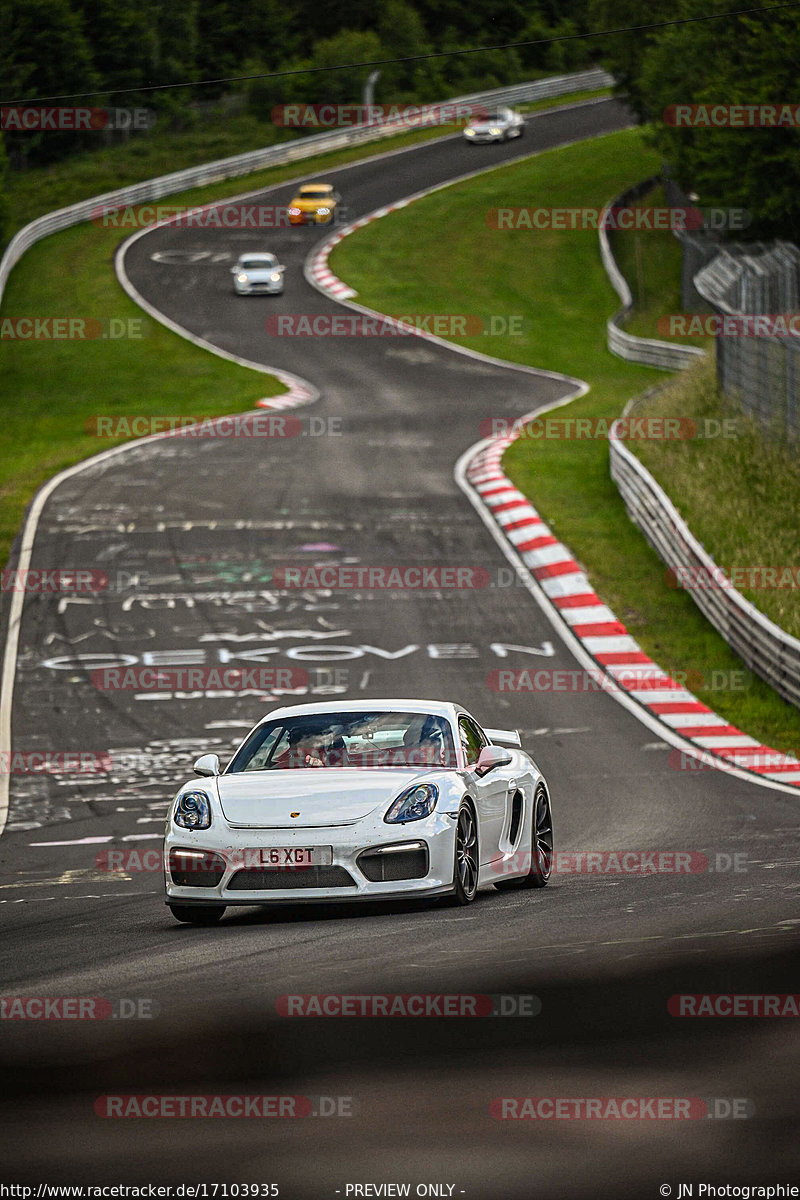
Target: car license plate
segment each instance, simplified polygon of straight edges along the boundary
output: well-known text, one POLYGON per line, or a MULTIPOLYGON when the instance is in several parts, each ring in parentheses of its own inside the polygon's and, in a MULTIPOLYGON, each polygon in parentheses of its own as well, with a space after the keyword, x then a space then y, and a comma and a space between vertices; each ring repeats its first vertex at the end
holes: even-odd
POLYGON ((287 869, 308 868, 318 866, 330 866, 332 862, 332 847, 324 847, 304 848, 298 847, 276 847, 272 848, 261 848, 259 852, 261 866, 276 869, 287 869))

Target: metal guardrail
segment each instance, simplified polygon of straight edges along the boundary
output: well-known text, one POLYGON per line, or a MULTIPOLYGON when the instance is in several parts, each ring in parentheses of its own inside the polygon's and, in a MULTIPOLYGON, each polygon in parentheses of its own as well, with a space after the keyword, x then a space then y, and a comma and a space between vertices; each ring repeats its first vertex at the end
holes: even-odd
MULTIPOLYGON (((665 564, 674 570, 688 569, 688 579, 717 586, 692 586, 689 591, 696 605, 741 659, 785 699, 800 707, 800 642, 766 617, 732 586, 718 586, 726 577, 689 528, 670 499, 639 459, 619 439, 609 438, 610 472, 631 518, 665 564)), ((783 270, 742 271, 740 259, 751 260, 761 247, 748 246, 750 253, 723 251, 694 277, 698 292, 725 312, 742 312, 738 305, 746 299, 752 304, 774 304, 772 311, 789 311, 796 306, 796 292, 792 292, 800 254, 795 247, 780 243, 776 249, 783 270)), ((633 337, 619 328, 619 322, 630 309, 633 296, 611 253, 607 231, 600 230, 601 251, 606 270, 625 307, 608 321, 608 347, 623 358, 669 369, 688 367, 705 353, 701 350, 633 337)), ((781 345, 779 351, 767 345, 788 339, 716 338, 718 371, 721 357, 741 387, 746 368, 769 381, 769 365, 764 356, 780 354, 782 363, 790 360, 792 346, 781 345)), ((623 193, 613 204, 626 205, 651 188, 657 180, 649 179, 623 193)), ((637 399, 627 404, 622 416, 627 416, 637 399)), ((800 356, 796 376, 800 380, 800 356)))
MULTIPOLYGON (((10 241, 0 262, 0 303, 11 270, 29 248, 44 237, 90 219, 101 208, 125 207, 154 201, 183 190, 245 175, 266 166, 286 164, 340 148, 369 142, 396 135, 413 127, 413 121, 404 118, 379 125, 368 124, 330 131, 259 149, 147 180, 131 186, 102 194, 42 216, 20 229, 10 241)), ((602 69, 591 70, 531 81, 438 102, 443 105, 470 104, 522 103, 611 86, 614 79, 602 69)), ((424 124, 422 117, 415 123, 424 124)))
MULTIPOLYGON (((716 338, 717 377, 721 389, 757 419, 766 434, 795 442, 800 438, 800 337, 789 333, 785 336, 732 336, 716 338)), ((786 315, 800 310, 800 249, 791 243, 779 241, 767 247, 759 243, 726 247, 695 276, 695 286, 699 294, 719 312, 732 315, 743 314, 786 315)))
MULTIPOLYGON (((790 703, 800 706, 800 639, 793 637, 766 617, 734 588, 724 586, 694 586, 688 589, 699 609, 745 663, 790 703)), ((635 455, 618 438, 609 440, 611 475, 623 499, 629 516, 668 568, 689 570, 689 580, 705 583, 724 579, 724 574, 691 531, 665 492, 635 455)))
POLYGON ((750 313, 763 314, 796 312, 800 306, 800 249, 792 243, 778 241, 769 245, 754 243, 727 246, 719 251, 712 261, 697 273, 695 282, 700 294, 717 308, 730 313, 750 313))
MULTIPOLYGON (((633 297, 627 281, 619 268, 611 248, 608 230, 601 224, 599 238, 602 261, 610 281, 622 303, 622 308, 607 320, 607 344, 610 351, 625 360, 670 371, 686 369, 704 356, 704 351, 697 347, 685 346, 633 335, 622 329, 622 324, 632 309, 633 297)), ((625 207, 653 188, 661 176, 653 176, 631 187, 610 202, 609 207, 625 207)))

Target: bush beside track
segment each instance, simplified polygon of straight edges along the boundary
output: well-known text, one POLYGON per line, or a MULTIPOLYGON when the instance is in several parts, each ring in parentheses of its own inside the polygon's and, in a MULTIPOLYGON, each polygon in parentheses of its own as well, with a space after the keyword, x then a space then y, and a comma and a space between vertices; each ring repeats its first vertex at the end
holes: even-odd
MULTIPOLYGON (((357 289, 359 302, 391 314, 423 312, 522 313, 525 318, 522 336, 452 338, 457 343, 507 360, 575 375, 590 382, 591 391, 558 415, 614 420, 629 399, 665 377, 661 373, 614 358, 605 347, 605 318, 616 309, 616 298, 600 261, 596 232, 504 231, 487 228, 484 215, 492 208, 536 205, 601 208, 610 197, 658 169, 657 158, 638 129, 545 153, 440 191, 364 227, 335 247, 329 262, 335 274, 357 289)), ((504 459, 504 469, 588 572, 593 586, 654 661, 670 672, 691 669, 709 680, 714 672, 743 672, 741 689, 692 688, 699 698, 738 727, 780 749, 795 750, 800 744, 800 714, 748 670, 697 610, 688 593, 667 588, 663 564, 630 521, 608 471, 608 449, 605 440, 555 440, 519 438, 504 459)))

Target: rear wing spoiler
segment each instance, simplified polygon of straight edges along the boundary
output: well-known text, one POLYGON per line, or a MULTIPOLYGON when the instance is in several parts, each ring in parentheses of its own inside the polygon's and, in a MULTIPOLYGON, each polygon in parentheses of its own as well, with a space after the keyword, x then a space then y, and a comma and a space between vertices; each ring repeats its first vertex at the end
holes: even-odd
POLYGON ((521 748, 521 741, 519 732, 515 730, 493 729, 485 728, 485 732, 490 741, 495 744, 503 744, 521 748))

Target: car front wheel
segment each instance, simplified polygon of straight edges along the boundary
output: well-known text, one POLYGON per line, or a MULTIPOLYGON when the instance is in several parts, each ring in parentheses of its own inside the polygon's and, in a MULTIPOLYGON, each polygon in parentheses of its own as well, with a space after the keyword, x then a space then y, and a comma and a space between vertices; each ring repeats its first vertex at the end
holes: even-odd
POLYGON ((199 926, 210 926, 219 922, 225 911, 225 906, 205 905, 178 905, 169 904, 170 911, 177 921, 199 926))
POLYGON ((477 891, 479 866, 479 855, 477 825, 473 809, 470 804, 465 802, 460 806, 456 824, 453 902, 459 906, 468 905, 474 900, 477 891))

